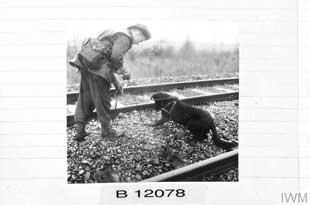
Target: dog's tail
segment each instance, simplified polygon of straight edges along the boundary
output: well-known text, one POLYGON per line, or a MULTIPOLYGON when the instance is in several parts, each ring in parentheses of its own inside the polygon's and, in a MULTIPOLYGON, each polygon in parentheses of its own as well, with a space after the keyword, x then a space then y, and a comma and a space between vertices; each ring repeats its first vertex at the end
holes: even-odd
POLYGON ((212 131, 212 138, 216 146, 220 147, 226 150, 230 150, 234 147, 238 146, 238 143, 235 141, 229 141, 225 139, 220 138, 219 134, 218 133, 214 124, 213 125, 211 129, 212 131))

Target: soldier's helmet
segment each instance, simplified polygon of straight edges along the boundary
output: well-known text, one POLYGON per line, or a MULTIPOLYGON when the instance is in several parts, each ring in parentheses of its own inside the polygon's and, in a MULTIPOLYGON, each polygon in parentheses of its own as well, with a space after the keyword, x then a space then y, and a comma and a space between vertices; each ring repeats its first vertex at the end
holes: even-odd
POLYGON ((126 29, 137 29, 141 31, 146 38, 146 40, 150 39, 151 37, 151 35, 148 29, 145 25, 141 24, 136 24, 131 26, 130 26, 126 29))

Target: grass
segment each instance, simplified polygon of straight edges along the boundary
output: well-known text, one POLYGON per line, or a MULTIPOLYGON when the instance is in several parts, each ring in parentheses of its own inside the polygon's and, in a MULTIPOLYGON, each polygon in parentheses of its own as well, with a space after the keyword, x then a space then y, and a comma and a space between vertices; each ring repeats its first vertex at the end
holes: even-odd
MULTIPOLYGON (((204 49, 196 50, 193 44, 189 41, 185 41, 182 46, 178 49, 172 46, 166 46, 164 47, 159 44, 148 48, 144 48, 139 50, 133 49, 128 52, 125 57, 124 64, 129 70, 132 76, 132 79, 143 78, 147 78, 167 76, 196 75, 231 73, 239 73, 239 51, 238 47, 228 50, 216 50, 204 49)), ((75 85, 80 83, 80 77, 77 69, 67 64, 67 85, 75 85)), ((79 47, 79 42, 75 40, 68 44, 67 53, 67 58, 72 59, 79 47)))

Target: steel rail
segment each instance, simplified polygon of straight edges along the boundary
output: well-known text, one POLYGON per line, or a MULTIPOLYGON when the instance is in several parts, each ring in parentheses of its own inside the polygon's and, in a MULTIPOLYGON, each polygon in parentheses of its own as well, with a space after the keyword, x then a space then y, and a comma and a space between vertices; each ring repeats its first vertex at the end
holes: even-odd
POLYGON ((211 158, 180 168, 152 177, 140 182, 158 182, 179 181, 194 181, 198 179, 203 176, 212 175, 218 175, 223 173, 234 168, 238 167, 238 149, 231 151, 211 158))
MULTIPOLYGON (((200 87, 206 86, 222 84, 234 84, 239 83, 239 78, 218 78, 220 79, 205 80, 201 80, 182 82, 177 82, 167 83, 157 84, 143 85, 135 86, 131 86, 124 88, 124 93, 129 94, 145 93, 146 92, 160 91, 173 89, 180 88, 186 88, 191 87, 202 86, 200 87)), ((77 101, 79 93, 77 92, 70 92, 68 93, 67 94, 67 104, 71 104, 77 101)), ((115 90, 114 88, 110 90, 113 95, 115 91, 115 90)))
MULTIPOLYGON (((230 92, 226 93, 209 95, 204 95, 195 97, 191 97, 180 99, 180 100, 189 104, 198 104, 207 102, 218 101, 230 100, 234 100, 239 98, 239 92, 230 92)), ((130 112, 134 110, 142 110, 150 108, 153 108, 155 104, 153 103, 142 103, 144 104, 132 105, 111 110, 114 115, 118 114, 119 113, 123 113, 130 112)), ((70 114, 72 115, 67 115, 67 126, 70 126, 74 124, 74 115, 70 114)), ((96 113, 94 112, 92 116, 91 115, 92 118, 96 117, 96 113)))

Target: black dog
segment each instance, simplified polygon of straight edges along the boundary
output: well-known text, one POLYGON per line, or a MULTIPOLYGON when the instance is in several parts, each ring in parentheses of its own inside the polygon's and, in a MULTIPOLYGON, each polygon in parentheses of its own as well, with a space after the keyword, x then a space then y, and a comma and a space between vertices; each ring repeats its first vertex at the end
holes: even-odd
POLYGON ((197 108, 191 106, 178 100, 179 99, 164 92, 160 92, 153 95, 151 99, 155 101, 155 110, 157 111, 161 110, 162 114, 162 118, 152 126, 157 126, 162 124, 170 120, 183 125, 186 128, 199 139, 207 138, 207 134, 211 129, 212 133, 212 138, 216 146, 229 150, 234 147, 238 146, 237 142, 225 140, 220 138, 218 134, 212 117, 207 111, 197 108))

